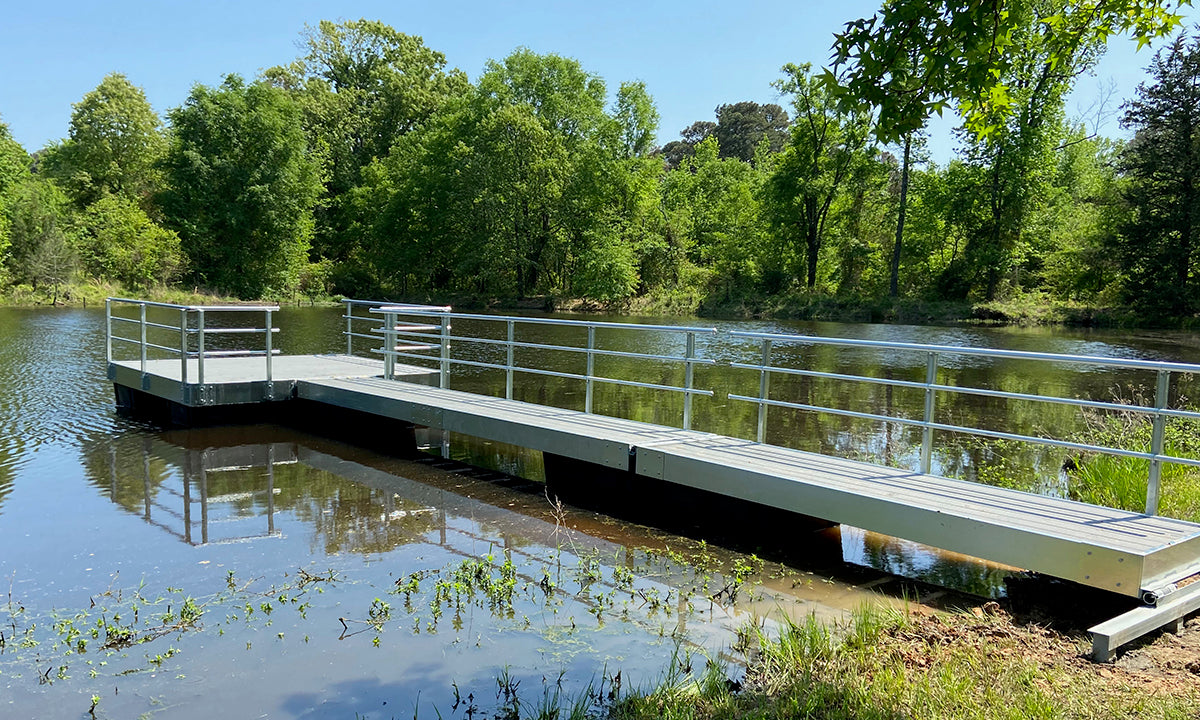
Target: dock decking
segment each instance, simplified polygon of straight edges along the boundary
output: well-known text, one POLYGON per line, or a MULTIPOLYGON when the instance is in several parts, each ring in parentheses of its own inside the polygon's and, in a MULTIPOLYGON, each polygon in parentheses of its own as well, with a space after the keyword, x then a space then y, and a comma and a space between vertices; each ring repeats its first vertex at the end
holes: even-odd
MULTIPOLYGON (((272 359, 270 380, 267 380, 265 359, 261 357, 230 357, 205 359, 202 376, 198 358, 188 359, 185 364, 177 359, 148 359, 143 366, 139 360, 111 361, 108 366, 108 378, 118 386, 137 389, 187 407, 208 407, 285 400, 294 396, 296 383, 302 379, 377 377, 383 374, 384 361, 341 354, 315 355, 282 355, 272 359)), ((436 382, 437 373, 426 368, 397 364, 395 372, 397 377, 414 382, 436 382)))
POLYGON ((1166 585, 1200 571, 1200 525, 1191 523, 831 457, 744 440, 431 387, 371 378, 300 380, 297 397, 435 428, 566 456, 618 470, 867 529, 1137 597, 1145 589, 1166 585))

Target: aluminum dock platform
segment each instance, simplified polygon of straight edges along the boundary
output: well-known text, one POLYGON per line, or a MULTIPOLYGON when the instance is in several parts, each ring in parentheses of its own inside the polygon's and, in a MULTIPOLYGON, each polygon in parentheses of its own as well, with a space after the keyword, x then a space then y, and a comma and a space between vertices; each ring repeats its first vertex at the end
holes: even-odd
MULTIPOLYGON (((357 333, 353 305, 347 303, 347 354, 279 356, 270 343, 270 309, 265 328, 230 332, 265 332, 267 340, 263 353, 236 349, 224 356, 193 349, 188 336, 208 333, 201 317, 198 331, 184 308, 177 328, 147 321, 143 304, 139 321, 141 354, 137 359, 113 360, 111 319, 108 376, 121 394, 139 393, 188 408, 272 404, 292 400, 362 416, 457 433, 536 450, 624 478, 620 487, 633 493, 627 502, 637 503, 637 482, 683 488, 885 534, 1029 570, 1143 601, 1143 606, 1092 629, 1095 659, 1107 661, 1119 645, 1157 628, 1174 624, 1200 607, 1200 524, 1090 504, 791 449, 761 442, 766 405, 773 404, 764 378, 759 397, 759 442, 691 430, 691 397, 713 393, 693 386, 693 365, 707 362, 695 354, 695 335, 703 329, 687 328, 686 348, 681 356, 643 355, 656 360, 677 359, 687 367, 683 387, 598 376, 593 369, 594 355, 636 356, 634 352, 596 349, 595 326, 617 324, 574 322, 588 326, 586 375, 527 369, 523 372, 572 378, 586 384, 585 408, 579 411, 513 400, 514 349, 539 346, 514 341, 515 322, 573 322, 499 317, 508 327, 506 339, 452 338, 449 308, 420 309, 374 304, 371 310, 383 315, 382 329, 357 333), (684 393, 683 427, 668 427, 592 413, 592 386, 599 381, 684 393), (503 370, 506 374, 506 397, 493 397, 446 388, 452 363, 503 370), (505 362, 451 358, 450 339, 501 346, 505 362), (163 328, 179 339, 177 358, 149 359, 146 347, 173 348, 146 341, 147 325, 163 328), (383 341, 382 360, 354 356, 354 337, 383 341), (436 367, 398 364, 398 357, 427 361, 436 367), (405 333, 418 336, 417 345, 396 345, 405 333), (419 321, 400 324, 396 316, 416 312, 419 321)), ((947 387, 936 384, 936 358, 931 354, 927 393, 947 387)), ((760 365, 733 365, 770 372, 768 339, 760 365)), ((925 441, 939 425, 927 417, 925 441)), ((568 476, 559 482, 585 482, 568 476)), ((756 401, 730 394, 729 399, 756 401)))

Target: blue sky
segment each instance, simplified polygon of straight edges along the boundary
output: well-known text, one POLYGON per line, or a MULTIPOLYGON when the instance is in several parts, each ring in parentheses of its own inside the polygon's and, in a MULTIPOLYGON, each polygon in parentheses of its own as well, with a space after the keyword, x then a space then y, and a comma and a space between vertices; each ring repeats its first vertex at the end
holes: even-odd
MULTIPOLYGON (((447 3, 396 1, 324 2, 315 0, 267 1, 154 2, 65 0, 14 4, 5 10, 0 55, 0 118, 30 152, 66 135, 72 106, 109 72, 121 72, 142 88, 159 114, 182 103, 195 83, 215 85, 230 71, 252 78, 263 68, 288 62, 298 55, 297 41, 304 26, 325 19, 377 18, 408 34, 422 36, 428 46, 446 54, 448 64, 476 78, 489 58, 502 58, 518 46, 577 58, 585 69, 606 79, 611 93, 624 80, 643 80, 654 97, 662 118, 658 141, 665 143, 693 121, 712 118, 716 105, 743 100, 779 101, 770 85, 786 62, 825 64, 834 33, 847 21, 874 13, 881 0, 809 1, 671 2, 611 0, 603 3, 470 1, 447 3)), ((1118 102, 1132 94, 1153 51, 1135 53, 1133 43, 1120 38, 1113 43, 1094 77, 1081 78, 1067 108, 1070 115, 1092 102, 1099 82, 1116 81, 1118 102)), ((952 152, 947 123, 940 123, 931 147, 936 159, 945 160, 952 152)), ((1112 136, 1120 132, 1114 119, 1103 131, 1112 136)), ((1189 8, 1192 23, 1200 16, 1189 8)))

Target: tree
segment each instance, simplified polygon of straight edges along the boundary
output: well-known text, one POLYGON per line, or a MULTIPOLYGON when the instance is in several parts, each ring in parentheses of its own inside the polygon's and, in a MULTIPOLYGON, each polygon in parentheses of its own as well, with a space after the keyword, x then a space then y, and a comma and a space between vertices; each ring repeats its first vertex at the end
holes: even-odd
POLYGON ((53 301, 57 302, 59 288, 73 278, 77 263, 67 197, 53 182, 42 178, 31 178, 18 186, 9 201, 11 270, 15 282, 31 284, 34 289, 49 286, 53 293, 53 301))
POLYGON ((166 142, 160 130, 161 121, 147 101, 142 89, 131 84, 123 74, 110 73, 73 108, 68 140, 50 150, 43 165, 49 175, 59 180, 70 193, 80 208, 86 207, 105 194, 121 195, 142 203, 143 209, 159 187, 157 164, 165 152, 166 142))
POLYGON ((621 140, 626 158, 639 157, 647 154, 652 146, 660 117, 652 98, 648 93, 643 82, 623 82, 618 90, 615 117, 621 128, 621 140))
POLYGON ((170 111, 171 142, 164 165, 168 182, 160 201, 170 226, 177 231, 189 261, 189 274, 198 282, 241 297, 253 298, 292 290, 304 265, 312 231, 312 208, 321 189, 318 165, 308 153, 299 108, 284 91, 262 82, 247 85, 238 75, 229 75, 218 89, 197 84, 183 106, 170 111))
POLYGON ((759 199, 764 173, 753 165, 736 158, 720 158, 716 137, 710 137, 697 145, 693 156, 685 160, 682 167, 667 174, 663 181, 662 210, 667 217, 670 233, 685 250, 687 263, 700 269, 713 288, 727 297, 737 290, 751 285, 760 279, 765 235, 759 199))
POLYGON ((768 152, 780 152, 788 142, 789 115, 777 104, 759 104, 750 100, 731 104, 722 104, 715 109, 717 121, 714 134, 718 141, 721 158, 737 158, 747 162, 752 162, 760 144, 765 137, 768 152))
POLYGON ((681 140, 672 141, 663 146, 661 152, 669 168, 674 169, 680 167, 684 159, 692 156, 697 146, 706 139, 716 134, 717 124, 710 121, 697 121, 680 132, 681 140))
POLYGON ((1063 0, 1048 0, 1036 5, 1022 23, 1011 27, 1005 77, 1009 110, 986 135, 966 134, 967 160, 984 169, 987 177, 983 188, 989 210, 985 226, 968 241, 966 257, 972 283, 982 285, 984 300, 994 300, 1004 275, 1011 270, 1012 287, 1020 289, 1020 273, 1025 267, 1030 245, 1029 223, 1044 202, 1055 165, 1054 150, 1063 134, 1063 101, 1076 76, 1093 66, 1101 48, 1094 43, 1090 46, 1076 46, 1071 57, 1055 58, 1055 46, 1042 28, 1071 9, 1063 0))
POLYGON ((1135 133, 1121 157, 1120 168, 1129 183, 1125 197, 1134 212, 1123 228, 1119 245, 1132 299, 1152 312, 1168 315, 1190 315, 1200 310, 1200 278, 1196 277, 1200 258, 1200 95, 1200 35, 1188 39, 1181 35, 1168 47, 1158 53, 1150 66, 1153 83, 1139 85, 1136 97, 1125 105, 1123 124, 1135 133))
POLYGON ((29 175, 29 157, 23 147, 13 139, 9 128, 4 122, 0 121, 0 197, 6 195, 29 175))
POLYGON ((78 242, 83 269, 93 277, 119 282, 134 290, 143 291, 154 285, 163 285, 174 279, 181 268, 182 260, 179 236, 156 225, 133 200, 122 196, 106 194, 85 210, 78 242))
POLYGON ((807 286, 810 290, 816 287, 818 261, 831 206, 856 163, 864 159, 870 128, 868 115, 859 111, 843 112, 822 84, 810 74, 811 66, 788 64, 783 69, 786 76, 775 84, 780 92, 791 95, 794 115, 790 141, 767 184, 765 192, 768 209, 781 240, 803 245, 802 254, 807 286))
POLYGON ((905 224, 907 216, 909 183, 911 174, 911 165, 913 161, 914 139, 918 154, 917 163, 926 160, 923 152, 924 148, 925 134, 921 131, 910 131, 904 135, 898 193, 898 210, 895 237, 889 269, 889 297, 896 298, 899 293, 899 280, 901 260, 903 253, 903 243, 905 224))
POLYGON ((10 242, 10 219, 8 209, 11 203, 11 199, 19 186, 29 178, 29 157, 22 146, 13 139, 7 125, 0 120, 0 280, 4 275, 6 257, 10 242))
POLYGON ((440 289, 463 288, 478 293, 524 295, 563 291, 607 300, 631 294, 637 279, 632 249, 646 205, 639 200, 651 163, 635 155, 646 147, 654 114, 651 100, 637 85, 625 85, 612 113, 605 108, 606 87, 602 79, 584 70, 576 60, 519 49, 501 61, 489 61, 473 95, 453 100, 424 125, 400 140, 361 199, 378 210, 373 230, 373 262, 386 286, 408 288, 410 276, 419 284, 440 289))
POLYGON ((450 98, 466 93, 469 85, 464 74, 457 70, 445 71, 445 56, 425 46, 420 37, 406 35, 379 21, 362 19, 342 22, 321 21, 316 27, 306 27, 301 39, 305 54, 289 65, 266 70, 267 81, 292 93, 302 108, 310 149, 321 156, 325 165, 325 196, 316 213, 315 250, 321 255, 341 262, 361 253, 362 230, 372 219, 355 212, 354 190, 363 184, 363 170, 375 160, 386 158, 397 140, 423 123, 450 98))
MULTIPOLYGON (((1041 0, 988 0, 966 3, 949 0, 887 0, 877 14, 847 23, 843 32, 835 36, 832 67, 823 78, 844 102, 878 109, 877 137, 886 142, 898 142, 906 133, 922 128, 929 116, 956 103, 970 131, 978 135, 990 135, 1015 108, 1010 86, 1014 60, 1011 45, 1041 0)), ((1043 38, 1047 61, 1053 66, 1072 64, 1079 53, 1104 42, 1112 35, 1130 34, 1140 46, 1172 33, 1182 22, 1177 10, 1191 0, 1129 0, 1122 2, 1068 2, 1053 14, 1044 14, 1039 31, 1043 38)))
POLYGON ((1046 208, 1047 246, 1044 254, 1042 278, 1045 287, 1056 297, 1077 300, 1097 300, 1106 304, 1122 301, 1115 291, 1120 287, 1120 253, 1113 253, 1115 235, 1128 221, 1128 206, 1120 198, 1120 181, 1117 176, 1117 162, 1123 144, 1090 134, 1082 125, 1075 125, 1058 149, 1055 172, 1047 198, 1046 208))
POLYGON ((751 101, 743 101, 737 103, 720 105, 715 110, 717 121, 698 121, 681 131, 681 139, 667 143, 660 152, 671 169, 681 167, 684 159, 692 156, 699 144, 710 137, 715 137, 719 144, 719 157, 724 158, 736 158, 746 162, 755 162, 757 154, 765 138, 767 153, 781 152, 788 140, 789 114, 777 104, 761 104, 751 101))

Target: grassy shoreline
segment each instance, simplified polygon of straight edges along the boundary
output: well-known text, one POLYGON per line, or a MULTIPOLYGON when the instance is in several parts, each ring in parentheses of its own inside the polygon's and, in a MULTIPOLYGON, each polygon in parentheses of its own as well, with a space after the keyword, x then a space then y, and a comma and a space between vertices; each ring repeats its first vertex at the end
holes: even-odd
MULTIPOLYGON (((393 298, 397 301, 449 305, 461 310, 528 311, 639 316, 683 316, 730 320, 765 319, 950 326, 956 325, 1047 326, 1125 328, 1192 329, 1200 326, 1199 318, 1145 318, 1124 307, 1097 306, 1053 299, 1034 293, 992 302, 936 301, 907 298, 876 298, 799 293, 708 299, 698 292, 680 292, 665 294, 653 294, 616 302, 600 302, 584 299, 549 296, 513 297, 488 297, 466 294, 393 298)), ((61 286, 57 291, 20 286, 9 287, 0 296, 0 307, 89 307, 99 305, 109 296, 136 297, 162 302, 189 304, 244 302, 200 288, 157 287, 144 291, 131 290, 118 284, 92 281, 61 286)), ((287 306, 337 304, 341 295, 314 299, 299 296, 291 298, 264 298, 255 302, 272 302, 287 306)))
MULTIPOLYGON (((1035 625, 1018 623, 992 602, 971 612, 937 613, 917 608, 904 613, 865 608, 835 628, 812 621, 786 624, 776 636, 755 632, 745 675, 740 683, 720 682, 724 677, 713 671, 681 682, 668 674, 658 687, 626 696, 613 706, 607 716, 624 720, 715 720, 727 718, 809 718, 828 720, 915 718, 1154 718, 1169 719, 1194 717, 1200 681, 1179 657, 1169 657, 1171 641, 1163 636, 1130 654, 1139 661, 1115 665, 1094 665, 1084 657, 1086 641, 1035 625)), ((1194 653, 1194 629, 1186 645, 1194 653)))

